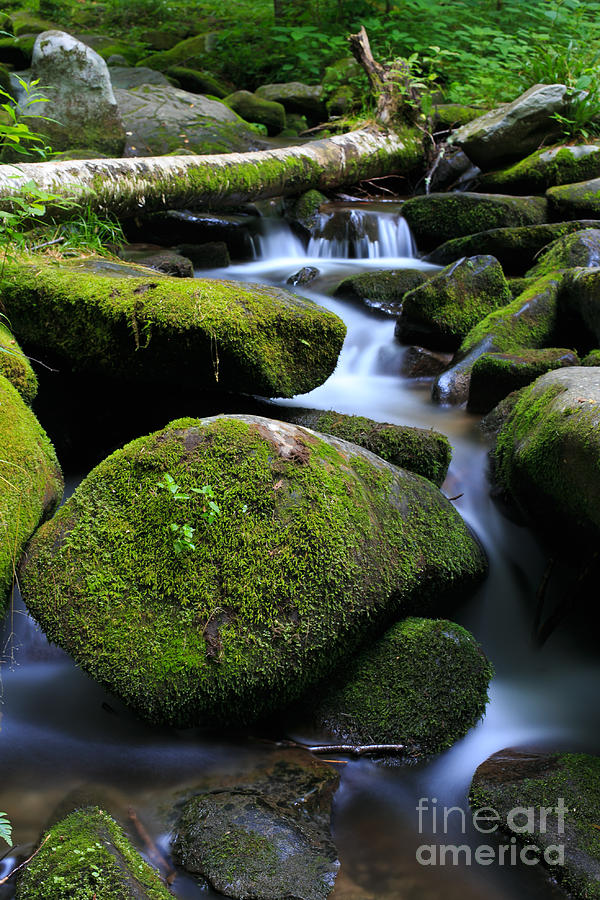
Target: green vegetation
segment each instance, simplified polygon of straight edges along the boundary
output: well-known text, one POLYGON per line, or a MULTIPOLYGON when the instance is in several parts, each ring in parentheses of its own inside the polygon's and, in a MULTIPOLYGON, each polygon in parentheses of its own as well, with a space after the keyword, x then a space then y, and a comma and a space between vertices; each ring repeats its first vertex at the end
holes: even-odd
POLYGON ((0 839, 1 839, 11 846, 12 846, 12 827, 6 813, 0 812, 0 839))
MULTIPOLYGON (((192 542, 196 529, 188 524, 180 524, 172 521, 169 526, 170 530, 173 534, 173 546, 175 553, 179 554, 185 550, 195 550, 196 546, 192 542)), ((190 489, 192 493, 202 496, 206 502, 202 507, 202 514, 208 525, 211 525, 217 516, 221 515, 220 506, 214 501, 215 493, 210 485, 205 485, 200 488, 194 487, 190 489)), ((174 502, 184 502, 193 499, 190 494, 181 493, 178 485, 169 473, 164 473, 162 481, 157 482, 157 487, 166 491, 174 502)))

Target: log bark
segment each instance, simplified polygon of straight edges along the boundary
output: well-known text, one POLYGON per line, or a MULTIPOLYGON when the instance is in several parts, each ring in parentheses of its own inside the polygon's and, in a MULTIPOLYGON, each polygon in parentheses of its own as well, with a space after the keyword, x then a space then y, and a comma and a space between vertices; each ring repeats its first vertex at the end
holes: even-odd
POLYGON ((0 209, 10 209, 10 198, 26 189, 27 183, 33 181, 37 186, 62 198, 69 197, 100 212, 109 211, 118 216, 131 216, 167 208, 222 208, 260 199, 298 194, 313 188, 323 190, 354 184, 362 180, 393 173, 403 174, 416 167, 423 158, 419 135, 408 128, 398 134, 366 129, 298 146, 272 150, 204 156, 169 156, 123 159, 84 160, 0 165, 0 209))

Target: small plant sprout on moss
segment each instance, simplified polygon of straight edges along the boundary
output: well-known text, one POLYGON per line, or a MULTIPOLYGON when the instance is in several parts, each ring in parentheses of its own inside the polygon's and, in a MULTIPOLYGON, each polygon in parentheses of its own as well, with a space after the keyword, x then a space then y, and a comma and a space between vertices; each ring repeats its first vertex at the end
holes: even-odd
MULTIPOLYGON (((193 551, 197 548, 193 541, 196 529, 187 523, 181 525, 172 521, 169 526, 173 536, 173 546, 175 553, 179 554, 186 550, 193 551)), ((210 526, 221 513, 220 508, 214 499, 215 495, 211 486, 204 485, 200 488, 190 488, 191 492, 204 498, 205 502, 202 507, 201 515, 210 526)), ((191 495, 180 491, 180 487, 169 473, 164 473, 162 481, 157 483, 157 487, 167 491, 174 502, 184 502, 193 499, 191 495)))
POLYGON ((12 827, 10 822, 5 812, 0 812, 0 838, 4 841, 10 846, 12 846, 12 827))

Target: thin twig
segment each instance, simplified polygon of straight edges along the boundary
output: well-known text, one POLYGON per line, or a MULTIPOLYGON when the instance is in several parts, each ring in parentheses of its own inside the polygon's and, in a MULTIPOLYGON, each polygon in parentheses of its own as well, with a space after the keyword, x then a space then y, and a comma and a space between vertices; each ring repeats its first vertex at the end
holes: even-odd
POLYGON ((311 745, 292 740, 275 741, 275 746, 302 749, 315 754, 341 753, 353 756, 361 756, 373 754, 397 754, 404 753, 406 749, 405 745, 399 744, 372 744, 368 745, 336 744, 311 745))
POLYGON ((145 845, 149 856, 157 867, 165 871, 165 879, 168 886, 172 885, 176 877, 176 872, 164 857, 131 806, 128 810, 128 815, 136 830, 140 838, 145 845))
POLYGON ((6 876, 2 879, 0 879, 0 885, 4 885, 18 872, 32 861, 34 857, 38 854, 44 845, 49 839, 50 835, 48 834, 42 841, 40 845, 30 857, 16 867, 6 876))
POLYGON ((32 246, 30 250, 34 251, 63 242, 65 241, 65 237, 63 236, 50 241, 46 242, 32 246))

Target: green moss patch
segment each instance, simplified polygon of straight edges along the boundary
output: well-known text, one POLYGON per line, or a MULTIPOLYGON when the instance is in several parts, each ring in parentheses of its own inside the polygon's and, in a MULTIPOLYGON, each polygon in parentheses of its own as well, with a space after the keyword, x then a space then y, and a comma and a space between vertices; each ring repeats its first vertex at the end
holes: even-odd
POLYGON ((480 189, 494 191, 500 193, 522 193, 539 194, 554 186, 573 183, 595 178, 600 175, 600 145, 596 144, 582 145, 559 146, 552 148, 544 148, 508 167, 499 171, 483 175, 479 182, 480 189))
POLYGON ((37 393, 38 385, 37 379, 29 361, 17 343, 12 334, 4 325, 0 324, 0 373, 12 383, 26 403, 31 404, 37 393))
POLYGON ((534 267, 527 274, 531 277, 542 276, 561 269, 581 267, 597 267, 600 263, 600 230, 593 228, 588 228, 559 238, 549 245, 534 267))
POLYGON ((510 393, 527 385, 546 372, 556 369, 581 364, 577 355, 573 350, 551 348, 538 350, 525 350, 518 354, 502 353, 485 353, 476 360, 473 366, 470 384, 468 407, 470 411, 482 413, 488 412, 510 393))
POLYGON ((591 180, 550 188, 546 193, 550 208, 556 217, 567 219, 583 218, 587 217, 596 219, 600 218, 600 178, 595 178, 591 180))

